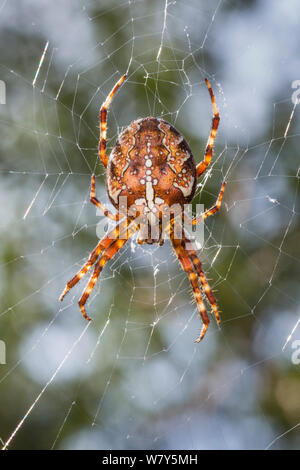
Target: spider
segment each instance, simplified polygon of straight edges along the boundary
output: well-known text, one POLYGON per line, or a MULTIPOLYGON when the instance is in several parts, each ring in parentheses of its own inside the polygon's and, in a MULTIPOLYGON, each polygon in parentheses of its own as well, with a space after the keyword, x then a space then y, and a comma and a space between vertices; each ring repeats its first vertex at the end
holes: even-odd
MULTIPOLYGON (((164 234, 168 235, 179 262, 189 279, 200 316, 203 323, 202 330, 196 342, 200 342, 203 338, 210 322, 202 296, 206 296, 219 325, 220 319, 215 297, 208 283, 195 249, 191 248, 190 240, 182 227, 182 238, 174 236, 180 222, 172 215, 168 224, 162 225, 164 209, 176 206, 182 208, 192 200, 195 194, 197 178, 204 173, 210 163, 216 134, 220 118, 214 95, 209 80, 205 80, 211 99, 213 114, 212 124, 203 160, 196 166, 190 147, 184 138, 171 124, 160 118, 148 117, 133 121, 118 137, 109 157, 106 152, 107 111, 116 92, 126 79, 124 74, 113 88, 100 108, 100 128, 99 157, 106 170, 106 186, 110 201, 119 212, 115 215, 110 211, 95 197, 95 174, 91 179, 90 201, 103 211, 104 215, 119 223, 97 245, 84 265, 67 284, 60 297, 61 302, 72 287, 76 285, 94 264, 94 271, 79 301, 79 307, 84 317, 89 320, 85 310, 85 304, 104 266, 123 247, 130 237, 139 231, 138 243, 156 243, 163 244, 164 234), (126 199, 128 207, 137 211, 128 211, 126 216, 122 217, 120 211, 120 201, 126 199), (154 219, 159 221, 155 235, 153 235, 154 219)), ((223 183, 215 205, 190 222, 194 225, 219 211, 226 183, 223 183)))

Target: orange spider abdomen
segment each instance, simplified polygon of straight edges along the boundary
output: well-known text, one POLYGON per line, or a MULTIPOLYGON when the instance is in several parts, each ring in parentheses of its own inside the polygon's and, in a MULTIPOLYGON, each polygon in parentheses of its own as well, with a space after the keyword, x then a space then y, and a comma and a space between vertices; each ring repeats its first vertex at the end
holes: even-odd
POLYGON ((119 207, 119 198, 122 196, 127 198, 127 207, 136 206, 145 215, 158 210, 161 205, 166 205, 170 207, 179 203, 181 207, 192 200, 196 189, 196 169, 194 159, 190 148, 183 136, 170 124, 162 119, 147 117, 132 122, 121 134, 117 140, 110 155, 107 170, 107 191, 113 205, 117 208, 119 207))

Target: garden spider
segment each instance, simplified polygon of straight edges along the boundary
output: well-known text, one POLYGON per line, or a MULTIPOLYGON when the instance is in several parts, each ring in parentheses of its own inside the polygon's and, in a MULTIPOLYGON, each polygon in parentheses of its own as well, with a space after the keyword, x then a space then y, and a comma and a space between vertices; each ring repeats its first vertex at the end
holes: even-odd
MULTIPOLYGON (((107 111, 115 94, 126 78, 124 74, 113 88, 100 109, 100 128, 99 157, 106 170, 106 183, 109 199, 118 212, 115 216, 95 196, 95 176, 92 175, 91 184, 90 201, 103 211, 104 215, 120 223, 100 241, 90 255, 87 262, 67 284, 60 297, 61 301, 69 290, 74 287, 94 264, 94 271, 79 301, 79 307, 84 317, 89 320, 85 310, 85 304, 105 264, 123 247, 130 237, 139 230, 140 234, 138 243, 163 243, 165 233, 167 233, 181 266, 188 276, 203 324, 200 335, 196 342, 201 342, 209 325, 209 318, 201 294, 202 290, 215 315, 217 322, 221 322, 215 298, 203 272, 201 263, 184 230, 180 225, 182 236, 178 239, 175 235, 179 222, 170 208, 177 206, 183 209, 185 204, 191 202, 195 194, 197 178, 204 173, 211 161, 213 147, 220 118, 212 89, 207 79, 205 81, 211 98, 213 114, 212 125, 206 148, 204 159, 196 166, 189 146, 183 136, 171 125, 163 119, 148 117, 134 121, 121 133, 108 158, 106 151, 107 111), (120 211, 120 201, 126 199, 129 210, 122 218, 120 211), (167 210, 172 213, 168 223, 164 225, 162 221, 167 210), (154 225, 157 231, 153 235, 154 225)), ((223 182, 216 204, 210 209, 190 221, 194 225, 219 211, 226 183, 223 182)))

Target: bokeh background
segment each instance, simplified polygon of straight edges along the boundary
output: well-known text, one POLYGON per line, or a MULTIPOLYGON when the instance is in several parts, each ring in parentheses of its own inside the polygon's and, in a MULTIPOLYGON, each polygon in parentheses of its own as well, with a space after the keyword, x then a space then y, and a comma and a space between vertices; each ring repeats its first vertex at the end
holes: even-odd
POLYGON ((8 445, 12 449, 299 449, 300 414, 299 347, 299 148, 300 144, 299 107, 292 103, 292 83, 300 78, 299 1, 176 0, 74 1, 56 2, 32 0, 16 2, 0 1, 0 79, 6 83, 6 104, 0 104, 1 243, 0 248, 0 339, 6 343, 6 364, 0 364, 0 439, 4 445, 18 425, 17 433, 8 445), (222 210, 206 222, 204 247, 199 254, 217 297, 223 320, 219 329, 213 319, 205 339, 199 346, 193 343, 201 328, 187 279, 167 244, 163 248, 137 246, 134 240, 106 267, 86 307, 94 321, 87 326, 76 304, 84 285, 76 286, 60 305, 58 295, 97 243, 96 228, 100 218, 88 200, 90 177, 96 171, 98 198, 107 203, 103 169, 97 157, 99 106, 117 79, 128 70, 128 80, 113 102, 109 115, 109 149, 122 128, 135 118, 149 115, 162 116, 178 128, 190 143, 197 162, 202 158, 211 122, 211 106, 203 78, 210 78, 222 116, 211 169, 199 183, 196 200, 209 207, 216 199, 223 177, 228 181, 222 210), (40 59, 48 42, 47 53, 36 77, 40 59))

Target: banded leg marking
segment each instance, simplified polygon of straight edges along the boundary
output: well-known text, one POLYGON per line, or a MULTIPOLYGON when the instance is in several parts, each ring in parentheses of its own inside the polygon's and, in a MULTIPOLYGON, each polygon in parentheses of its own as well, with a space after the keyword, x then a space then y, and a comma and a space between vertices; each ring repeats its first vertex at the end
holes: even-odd
POLYGON ((117 221, 118 221, 120 217, 118 212, 116 215, 114 214, 110 211, 96 198, 95 189, 95 175, 93 174, 91 179, 91 183, 90 202, 92 203, 101 210, 102 210, 103 214, 112 220, 117 221))
POLYGON ((205 152, 204 160, 197 165, 197 178, 206 170, 210 163, 212 157, 212 153, 216 135, 219 124, 220 118, 218 109, 216 104, 214 95, 209 81, 206 78, 205 81, 209 92, 212 104, 213 114, 212 125, 205 152))
POLYGON ((126 75, 123 75, 116 84, 111 91, 102 105, 100 111, 100 130, 99 153, 100 159, 106 169, 108 162, 108 157, 106 154, 106 149, 107 135, 106 137, 107 129, 107 112, 113 98, 118 89, 123 83, 126 78, 126 75))
POLYGON ((92 275, 78 303, 81 311, 84 317, 89 321, 92 319, 87 315, 84 307, 86 302, 89 297, 92 290, 104 266, 109 260, 113 258, 118 251, 123 247, 128 240, 139 228, 138 224, 133 223, 128 230, 128 238, 115 240, 104 252, 96 264, 92 275))
POLYGON ((210 322, 204 303, 202 299, 196 274, 193 269, 193 265, 185 249, 183 240, 178 240, 174 239, 173 227, 171 227, 170 233, 170 237, 174 250, 183 269, 188 276, 191 286, 193 290, 194 297, 196 301, 198 310, 202 320, 203 326, 200 335, 196 341, 196 342, 200 342, 204 337, 210 322))
POLYGON ((114 242, 120 236, 120 232, 124 231, 130 223, 129 219, 119 224, 106 236, 100 241, 90 255, 88 261, 84 265, 77 273, 67 284, 64 290, 60 296, 59 299, 61 302, 72 287, 73 288, 84 276, 97 260, 100 254, 114 242))

